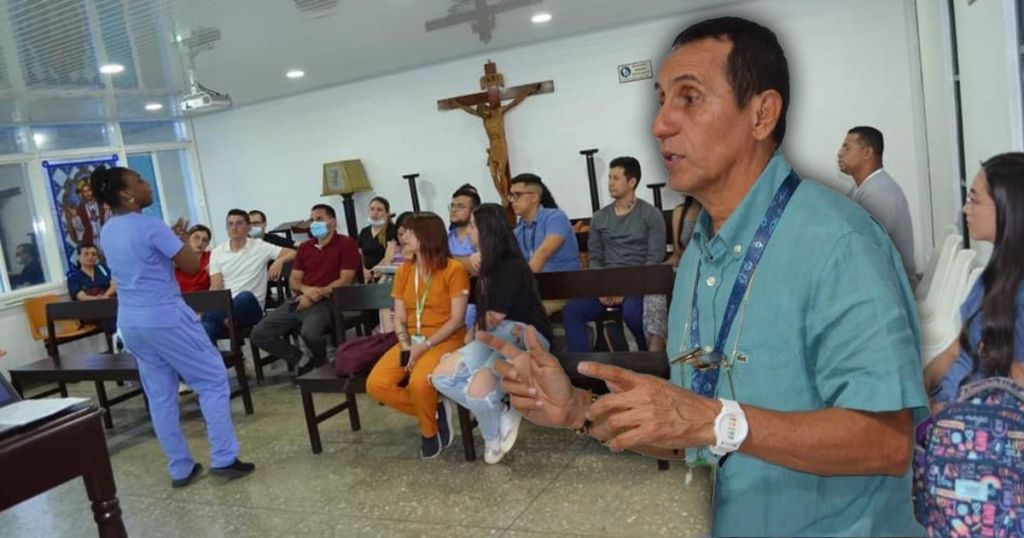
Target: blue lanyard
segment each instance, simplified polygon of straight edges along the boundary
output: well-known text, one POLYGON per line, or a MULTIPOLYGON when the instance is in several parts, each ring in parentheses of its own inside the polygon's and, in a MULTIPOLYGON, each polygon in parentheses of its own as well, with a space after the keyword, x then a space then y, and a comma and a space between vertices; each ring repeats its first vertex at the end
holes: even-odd
MULTIPOLYGON (((694 367, 691 373, 691 387, 694 392, 706 397, 713 397, 717 390, 720 369, 719 365, 725 359, 724 348, 737 314, 747 292, 751 279, 780 219, 793 194, 800 185, 800 180, 792 170, 777 190, 767 211, 748 248, 730 295, 713 351, 701 358, 700 362, 704 367, 694 367)), ((696 348, 700 347, 699 314, 696 280, 700 278, 701 262, 698 263, 692 299, 690 338, 692 347, 696 348)))

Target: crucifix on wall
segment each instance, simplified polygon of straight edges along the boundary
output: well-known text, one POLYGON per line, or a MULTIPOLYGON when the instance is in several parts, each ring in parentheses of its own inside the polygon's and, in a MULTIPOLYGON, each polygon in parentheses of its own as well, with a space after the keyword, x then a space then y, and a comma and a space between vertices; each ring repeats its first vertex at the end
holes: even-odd
POLYGON ((531 95, 554 92, 554 81, 546 81, 505 88, 504 77, 497 70, 495 63, 488 61, 484 67, 485 74, 480 80, 481 92, 439 100, 437 104, 439 110, 444 111, 458 108, 482 119, 489 143, 487 163, 495 187, 506 209, 510 209, 508 198, 510 173, 507 138, 505 131, 504 116, 531 95), (502 101, 512 100, 506 106, 502 101))

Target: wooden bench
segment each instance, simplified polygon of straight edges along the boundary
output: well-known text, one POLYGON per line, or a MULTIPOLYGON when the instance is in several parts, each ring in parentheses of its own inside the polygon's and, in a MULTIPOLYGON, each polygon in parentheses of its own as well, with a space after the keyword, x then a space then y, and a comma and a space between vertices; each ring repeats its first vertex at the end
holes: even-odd
MULTIPOLYGON (((671 297, 675 275, 670 265, 661 265, 544 273, 535 274, 539 294, 543 300, 563 300, 606 296, 665 295, 671 297)), ((580 362, 589 361, 612 365, 667 379, 670 375, 669 361, 665 351, 655 352, 623 352, 555 353, 574 386, 586 389, 598 394, 608 393, 606 383, 578 374, 577 367, 580 362)), ((669 466, 668 461, 658 460, 659 469, 665 470, 669 466)))
MULTIPOLYGON (((95 383, 97 399, 104 412, 104 425, 109 429, 113 427, 110 407, 144 393, 141 388, 131 390, 112 398, 107 397, 105 382, 139 381, 139 374, 135 359, 128 353, 95 353, 77 356, 55 356, 15 368, 10 370, 12 384, 21 394, 26 383, 43 382, 74 383, 84 381, 95 383)), ((246 415, 254 412, 244 361, 233 327, 233 305, 229 290, 212 291, 184 294, 185 303, 197 311, 221 310, 227 312, 231 342, 231 350, 221 352, 225 366, 236 369, 237 386, 231 393, 232 398, 242 396, 246 415)), ((92 301, 53 303, 47 306, 48 324, 63 319, 112 319, 117 317, 117 304, 115 299, 92 301)))

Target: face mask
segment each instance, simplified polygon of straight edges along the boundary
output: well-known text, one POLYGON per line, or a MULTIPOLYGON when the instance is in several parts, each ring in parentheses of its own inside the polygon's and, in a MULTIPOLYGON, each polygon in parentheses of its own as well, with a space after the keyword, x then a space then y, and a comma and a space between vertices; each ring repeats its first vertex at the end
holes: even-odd
POLYGON ((368 218, 368 221, 371 226, 382 226, 386 223, 386 219, 376 219, 368 218))
POLYGON ((264 236, 264 230, 259 227, 252 227, 249 232, 249 236, 252 238, 259 239, 264 236))
POLYGON ((318 239, 322 239, 328 235, 328 228, 326 222, 318 222, 312 222, 310 226, 310 233, 314 238, 318 239))

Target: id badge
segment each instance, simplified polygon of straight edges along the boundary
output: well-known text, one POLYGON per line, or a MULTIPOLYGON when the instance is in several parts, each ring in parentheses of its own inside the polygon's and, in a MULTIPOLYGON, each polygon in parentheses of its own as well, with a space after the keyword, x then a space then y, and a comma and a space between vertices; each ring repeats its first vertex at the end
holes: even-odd
POLYGON ((417 345, 425 343, 427 339, 426 336, 418 334, 414 334, 412 335, 411 336, 411 341, 413 345, 417 345))

